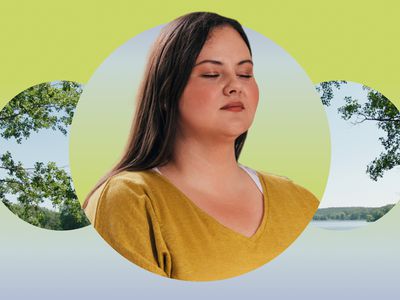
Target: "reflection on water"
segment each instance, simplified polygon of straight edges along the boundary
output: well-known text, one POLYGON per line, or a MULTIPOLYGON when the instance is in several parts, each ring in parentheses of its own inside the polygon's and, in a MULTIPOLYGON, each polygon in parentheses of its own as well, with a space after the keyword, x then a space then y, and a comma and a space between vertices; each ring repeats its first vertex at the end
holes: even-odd
POLYGON ((356 228, 362 227, 368 224, 369 223, 363 220, 328 220, 326 221, 312 221, 311 224, 318 227, 331 230, 348 230, 356 228))

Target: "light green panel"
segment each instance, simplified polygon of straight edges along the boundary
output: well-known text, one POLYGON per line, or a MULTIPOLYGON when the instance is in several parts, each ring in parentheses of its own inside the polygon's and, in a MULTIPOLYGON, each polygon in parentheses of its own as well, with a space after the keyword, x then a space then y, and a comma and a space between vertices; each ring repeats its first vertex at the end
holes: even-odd
MULTIPOLYGON (((255 74, 260 90, 260 99, 255 121, 252 127, 240 160, 243 164, 248 165, 257 170, 283 175, 308 188, 321 198, 325 187, 329 170, 330 150, 328 125, 323 107, 311 81, 296 61, 281 48, 274 43, 255 31, 247 30, 252 47, 255 66, 255 74)), ((159 27, 140 34, 117 49, 96 71, 86 86, 78 105, 73 121, 70 140, 70 157, 71 169, 78 197, 82 201, 95 184, 117 160, 121 154, 126 142, 134 110, 135 94, 140 82, 149 48, 159 32, 159 27)))
POLYGON ((167 22, 177 16, 190 11, 201 10, 215 11, 238 19, 246 26, 254 29, 270 38, 289 52, 303 67, 315 83, 328 80, 344 79, 363 83, 381 92, 398 104, 400 91, 397 72, 400 67, 398 55, 400 51, 400 28, 398 20, 399 2, 394 0, 382 2, 349 1, 339 0, 331 4, 321 5, 321 1, 246 1, 220 0, 186 1, 182 0, 168 1, 84 1, 70 0, 66 6, 51 0, 33 1, 19 1, 2 1, 0 9, 1 46, 0 53, 0 106, 26 88, 41 82, 60 80, 69 80, 85 83, 96 68, 114 49, 142 31, 167 22))

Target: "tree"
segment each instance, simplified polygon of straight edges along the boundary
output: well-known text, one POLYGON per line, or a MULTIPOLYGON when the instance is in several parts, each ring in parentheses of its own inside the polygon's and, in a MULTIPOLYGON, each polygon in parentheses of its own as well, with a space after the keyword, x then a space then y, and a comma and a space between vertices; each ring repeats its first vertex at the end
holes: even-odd
POLYGON ((316 86, 316 90, 320 93, 320 97, 323 105, 329 106, 331 101, 334 96, 334 89, 340 89, 342 85, 348 83, 345 81, 328 81, 326 82, 322 82, 316 86))
POLYGON ((366 221, 369 222, 374 222, 375 221, 374 217, 370 214, 369 213, 366 217, 366 221))
MULTIPOLYGON (((337 109, 344 120, 350 120, 355 124, 360 124, 364 122, 375 122, 378 128, 384 131, 384 136, 379 139, 385 150, 367 166, 366 171, 372 179, 376 181, 385 174, 384 172, 392 169, 400 164, 400 114, 398 110, 390 100, 380 93, 365 86, 363 88, 368 91, 367 99, 367 103, 360 103, 359 99, 354 99, 351 95, 344 97, 345 104, 337 109)), ((333 81, 321 83, 317 87, 317 91, 319 91, 321 96, 321 100, 324 105, 329 106, 330 102, 334 95, 333 90, 335 88, 340 89, 340 86, 347 83, 344 81, 333 81)))
POLYGON ((33 132, 37 132, 41 129, 51 129, 60 131, 66 136, 68 126, 71 124, 75 108, 82 92, 82 88, 80 84, 68 81, 50 83, 43 83, 32 87, 19 94, 10 101, 0 112, 0 137, 6 139, 15 138, 18 143, 21 143, 23 138, 27 139, 33 132))
POLYGON ((369 89, 368 96, 368 100, 365 104, 361 104, 351 96, 345 97, 345 104, 337 110, 342 114, 342 118, 346 120, 353 120, 354 124, 359 124, 368 121, 376 122, 378 128, 382 129, 385 135, 385 136, 378 138, 385 150, 367 166, 366 172, 369 174, 370 178, 376 181, 379 177, 383 177, 385 171, 390 170, 396 166, 400 165, 400 113, 393 103, 387 98, 379 92, 369 89))
MULTIPOLYGON (((34 225, 45 228, 52 224, 53 229, 73 229, 88 225, 89 223, 78 201, 73 187, 72 180, 64 167, 59 167, 53 162, 46 163, 36 162, 33 167, 24 167, 22 163, 14 160, 10 151, 0 155, 0 169, 5 170, 6 176, 0 180, 0 198, 6 206, 21 218, 34 225), (60 211, 57 215, 58 221, 54 221, 55 215, 51 214, 40 206, 46 201, 51 201, 53 208, 60 211), (15 196, 17 205, 6 199, 10 194, 15 196)), ((51 129, 61 131, 65 136, 72 121, 75 108, 82 90, 81 85, 73 82, 63 81, 52 83, 44 83, 26 90, 15 97, 0 112, 0 136, 6 140, 13 138, 19 143, 30 137, 33 132, 37 132, 42 129, 51 129)))

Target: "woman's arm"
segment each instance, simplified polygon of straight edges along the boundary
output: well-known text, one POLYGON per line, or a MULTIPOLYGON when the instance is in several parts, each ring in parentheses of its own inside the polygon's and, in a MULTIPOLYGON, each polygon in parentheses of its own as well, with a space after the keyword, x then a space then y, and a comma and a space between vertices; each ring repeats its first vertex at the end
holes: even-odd
POLYGON ((106 182, 99 195, 97 207, 95 214, 94 226, 103 238, 118 252, 126 258, 137 265, 147 270, 167 277, 171 277, 171 257, 166 244, 162 236, 160 224, 155 213, 150 200, 145 192, 143 187, 132 179, 121 175, 117 175, 106 182))

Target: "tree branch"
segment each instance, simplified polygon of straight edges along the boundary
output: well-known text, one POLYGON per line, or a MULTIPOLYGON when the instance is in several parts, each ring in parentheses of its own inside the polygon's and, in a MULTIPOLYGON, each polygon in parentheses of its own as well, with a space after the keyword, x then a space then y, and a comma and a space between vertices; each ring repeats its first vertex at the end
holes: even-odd
POLYGON ((356 121, 354 122, 358 124, 361 123, 365 121, 370 121, 387 122, 399 122, 400 124, 400 119, 384 118, 376 118, 366 117, 364 114, 358 113, 364 118, 360 121, 356 121))
POLYGON ((7 120, 12 119, 22 114, 20 111, 19 113, 3 117, 0 117, 0 121, 4 121, 7 120))
MULTIPOLYGON (((0 169, 2 169, 15 171, 19 168, 11 168, 5 167, 0 165, 0 169)), ((30 168, 21 168, 28 171, 31 170, 35 170, 35 168, 34 167, 30 168)), ((70 166, 68 165, 65 165, 57 168, 61 169, 67 168, 70 166)))
POLYGON ((0 182, 11 182, 16 183, 22 185, 23 185, 23 183, 14 179, 7 178, 5 179, 0 179, 0 182))

